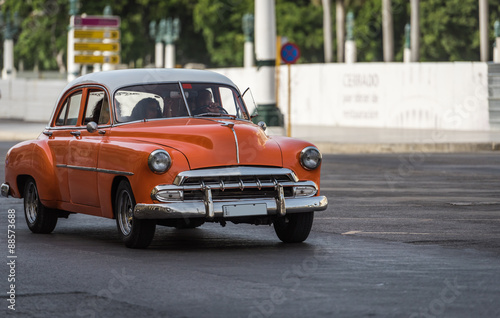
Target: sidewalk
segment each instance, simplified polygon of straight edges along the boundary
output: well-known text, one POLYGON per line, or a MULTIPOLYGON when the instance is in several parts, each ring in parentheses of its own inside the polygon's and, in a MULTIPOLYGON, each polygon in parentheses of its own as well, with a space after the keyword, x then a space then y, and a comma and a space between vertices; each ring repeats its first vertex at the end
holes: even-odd
MULTIPOLYGON (((311 141, 324 153, 364 153, 419 152, 463 152, 486 151, 500 151, 500 130, 492 131, 460 131, 401 129, 357 128, 312 126, 294 126, 292 130, 293 137, 311 141)), ((45 129, 46 123, 34 122, 26 122, 18 120, 0 119, 0 141, 19 141, 38 138, 36 137, 45 129)))

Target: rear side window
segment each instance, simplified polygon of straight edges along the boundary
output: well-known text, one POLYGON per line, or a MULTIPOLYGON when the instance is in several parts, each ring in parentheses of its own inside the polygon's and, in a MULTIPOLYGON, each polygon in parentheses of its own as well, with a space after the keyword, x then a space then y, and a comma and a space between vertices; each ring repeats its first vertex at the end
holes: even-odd
POLYGON ((88 95, 86 111, 85 116, 85 124, 89 123, 89 122, 93 121, 100 125, 108 124, 110 119, 109 112, 109 106, 107 96, 104 91, 100 90, 90 90, 88 95))
POLYGON ((61 126, 76 125, 78 118, 81 100, 82 98, 82 92, 80 91, 73 94, 67 98, 56 120, 55 125, 57 126, 61 126))

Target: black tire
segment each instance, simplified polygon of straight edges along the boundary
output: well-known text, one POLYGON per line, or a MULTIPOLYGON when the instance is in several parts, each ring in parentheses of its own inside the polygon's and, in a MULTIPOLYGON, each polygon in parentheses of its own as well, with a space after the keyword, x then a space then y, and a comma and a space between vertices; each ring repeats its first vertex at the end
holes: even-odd
POLYGON ((133 210, 136 204, 132 190, 128 181, 122 180, 118 186, 116 194, 114 209, 118 232, 126 246, 130 248, 147 248, 152 241, 155 233, 156 224, 155 220, 150 220, 136 219, 133 215, 133 210))
POLYGON ((56 211, 47 208, 41 203, 35 181, 33 179, 29 179, 26 183, 24 189, 24 211, 26 220, 28 227, 33 233, 42 234, 49 234, 55 229, 58 217, 56 211))
POLYGON ((304 213, 291 214, 284 217, 280 217, 274 221, 274 228, 277 235, 280 240, 286 243, 299 243, 305 241, 309 235, 312 227, 314 216, 314 212, 306 212, 304 213))

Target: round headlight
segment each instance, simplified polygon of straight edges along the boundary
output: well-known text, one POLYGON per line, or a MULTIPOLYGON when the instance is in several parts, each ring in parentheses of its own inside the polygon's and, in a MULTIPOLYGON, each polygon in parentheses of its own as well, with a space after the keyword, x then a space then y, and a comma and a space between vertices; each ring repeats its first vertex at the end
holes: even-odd
POLYGON ((300 154, 300 162, 303 167, 308 170, 312 170, 315 169, 320 166, 322 158, 321 154, 317 148, 315 147, 310 146, 303 149, 300 154))
POLYGON ((149 156, 148 161, 148 165, 151 170, 155 173, 161 174, 166 172, 170 167, 172 162, 171 158, 167 151, 160 149, 156 150, 154 150, 149 156))

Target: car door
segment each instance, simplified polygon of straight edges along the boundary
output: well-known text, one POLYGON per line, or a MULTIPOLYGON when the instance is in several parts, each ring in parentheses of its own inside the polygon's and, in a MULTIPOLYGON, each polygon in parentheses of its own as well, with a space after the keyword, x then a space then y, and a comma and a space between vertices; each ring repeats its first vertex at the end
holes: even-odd
MULTIPOLYGON (((106 92, 103 88, 95 87, 88 87, 83 90, 84 98, 82 105, 81 118, 69 143, 68 166, 68 181, 71 200, 72 204, 99 207, 98 180, 98 175, 97 166, 99 151, 102 142, 109 130, 110 123, 109 114, 109 99, 106 92), (91 121, 96 122, 99 128, 98 131, 91 132, 87 131, 86 126, 91 121)), ((90 209, 86 211, 91 214, 99 213, 97 210, 90 209)))
POLYGON ((50 130, 43 132, 49 136, 48 141, 48 145, 51 151, 53 157, 55 168, 55 174, 59 185, 61 200, 63 202, 70 203, 70 197, 68 185, 68 149, 69 143, 74 137, 71 133, 75 131, 79 115, 82 99, 82 89, 75 89, 66 94, 57 110, 53 121, 50 125, 50 130))

